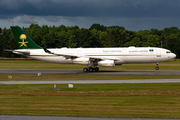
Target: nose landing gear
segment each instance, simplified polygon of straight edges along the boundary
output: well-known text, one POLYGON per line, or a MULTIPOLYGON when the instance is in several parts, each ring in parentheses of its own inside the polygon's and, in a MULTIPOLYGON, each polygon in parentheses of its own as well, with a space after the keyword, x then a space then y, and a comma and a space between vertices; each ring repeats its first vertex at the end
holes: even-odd
POLYGON ((154 68, 157 70, 159 70, 159 66, 158 68, 159 63, 155 64, 158 65, 154 68))

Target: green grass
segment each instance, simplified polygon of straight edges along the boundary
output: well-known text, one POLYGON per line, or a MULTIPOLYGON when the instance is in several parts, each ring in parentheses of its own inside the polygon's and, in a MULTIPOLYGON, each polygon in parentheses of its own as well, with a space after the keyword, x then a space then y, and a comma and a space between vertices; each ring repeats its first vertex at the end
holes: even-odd
POLYGON ((10 79, 8 78, 9 74, 0 74, 0 81, 38 81, 55 80, 113 80, 130 79, 180 79, 180 75, 76 75, 56 74, 42 74, 39 78, 37 74, 11 74, 12 78, 13 79, 10 79))
POLYGON ((46 115, 69 116, 85 116, 108 117, 143 117, 166 118, 180 118, 180 83, 171 83, 157 84, 153 84, 87 84, 75 84, 73 89, 68 89, 66 84, 58 85, 56 86, 61 89, 59 91, 55 91, 52 89, 53 85, 1 85, 0 90, 0 108, 1 114, 26 115, 46 115))
MULTIPOLYGON (((165 118, 180 118, 180 83, 161 83, 146 84, 141 83, 137 84, 74 84, 74 88, 72 89, 67 88, 67 84, 60 84, 56 86, 61 90, 53 90, 53 85, 0 85, 0 114, 21 115, 46 115, 69 116, 85 116, 108 117, 142 117, 165 118)), ((180 76, 176 75, 109 75, 80 75, 44 74, 40 77, 37 76, 37 74, 12 74, 13 79, 8 79, 8 74, 0 74, 0 81, 11 81, 48 80, 97 80, 128 79, 180 79, 180 76)), ((81 70, 86 66, 78 65, 69 65, 48 63, 39 61, 11 60, 0 60, 0 69, 51 69, 74 70, 81 70)), ((126 64, 121 66, 117 66, 113 68, 100 67, 101 70, 154 70, 155 64, 126 64)), ((168 62, 160 63, 160 70, 180 70, 180 60, 173 60, 168 62)))
MULTIPOLYGON (((57 64, 44 62, 40 61, 36 61, 20 60, 0 60, 0 69, 54 69, 71 70, 82 70, 82 69, 87 66, 80 65, 70 64, 57 64)), ((154 63, 152 64, 123 64, 122 66, 108 67, 100 67, 100 70, 155 70, 155 68, 156 64, 154 63)), ((176 59, 178 60, 174 60, 167 62, 160 63, 159 68, 160 66, 160 70, 180 70, 180 60, 176 59)))

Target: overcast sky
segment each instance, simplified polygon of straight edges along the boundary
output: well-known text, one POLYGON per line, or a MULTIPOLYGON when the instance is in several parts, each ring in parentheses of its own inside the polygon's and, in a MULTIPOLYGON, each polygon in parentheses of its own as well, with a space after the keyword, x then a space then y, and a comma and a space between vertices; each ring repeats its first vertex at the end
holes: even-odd
POLYGON ((53 26, 53 25, 57 26, 62 25, 69 26, 73 26, 77 25, 81 28, 88 28, 94 23, 98 23, 107 26, 111 26, 116 25, 125 27, 128 30, 138 31, 141 30, 148 30, 152 28, 158 29, 160 30, 166 27, 170 27, 175 26, 180 27, 180 0, 0 0, 0 28, 9 28, 12 24, 12 18, 14 18, 14 25, 18 25, 21 27, 28 27, 30 24, 30 15, 32 15, 32 22, 41 26, 44 25, 53 26))

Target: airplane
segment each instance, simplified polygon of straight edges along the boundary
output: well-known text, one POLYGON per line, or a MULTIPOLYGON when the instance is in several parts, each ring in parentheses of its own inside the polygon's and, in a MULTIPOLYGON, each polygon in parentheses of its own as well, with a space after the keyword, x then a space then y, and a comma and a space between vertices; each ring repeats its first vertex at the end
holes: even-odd
POLYGON ((88 72, 99 71, 99 68, 96 66, 113 67, 116 65, 128 64, 139 63, 156 63, 157 66, 154 68, 157 70, 159 69, 158 64, 159 66, 159 62, 163 62, 168 61, 176 57, 176 55, 169 50, 167 49, 155 47, 136 47, 132 46, 128 47, 103 48, 69 48, 65 47, 61 48, 43 48, 37 45, 19 26, 11 26, 12 31, 17 42, 19 47, 19 49, 12 50, 13 53, 26 56, 27 57, 39 60, 53 63, 64 64, 75 64, 86 65, 88 66, 83 69, 84 72, 88 72))

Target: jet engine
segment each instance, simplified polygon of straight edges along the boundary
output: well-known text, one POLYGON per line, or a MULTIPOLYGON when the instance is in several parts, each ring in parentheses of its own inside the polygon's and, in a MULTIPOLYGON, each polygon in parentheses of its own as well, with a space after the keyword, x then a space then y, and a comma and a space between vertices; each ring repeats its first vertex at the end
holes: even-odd
POLYGON ((99 66, 110 67, 114 67, 115 65, 114 60, 102 60, 104 61, 99 61, 98 64, 99 66))
POLYGON ((89 58, 76 58, 72 60, 72 63, 76 64, 87 65, 89 62, 89 58))

